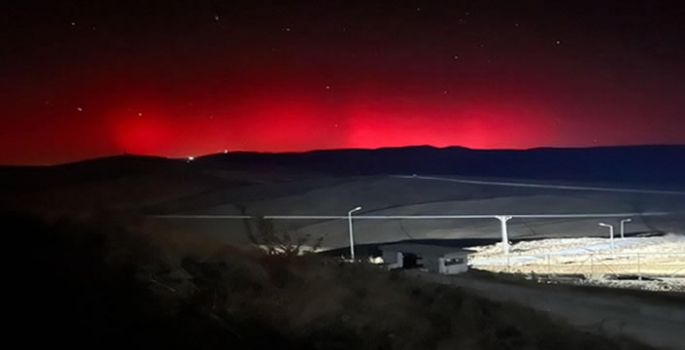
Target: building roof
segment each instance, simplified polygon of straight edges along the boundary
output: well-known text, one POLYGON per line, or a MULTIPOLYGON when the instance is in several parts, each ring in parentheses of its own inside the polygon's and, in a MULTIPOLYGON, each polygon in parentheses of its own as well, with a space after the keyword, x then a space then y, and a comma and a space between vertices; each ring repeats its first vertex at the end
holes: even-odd
POLYGON ((406 253, 410 253, 422 256, 441 257, 449 258, 454 257, 463 257, 472 252, 460 248, 447 246, 404 243, 396 243, 378 246, 381 251, 396 251, 406 253))

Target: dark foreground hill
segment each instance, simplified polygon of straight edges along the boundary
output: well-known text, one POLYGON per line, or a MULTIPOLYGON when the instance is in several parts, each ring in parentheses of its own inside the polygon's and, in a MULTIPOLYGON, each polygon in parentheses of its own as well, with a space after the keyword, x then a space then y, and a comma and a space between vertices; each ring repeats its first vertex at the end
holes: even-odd
POLYGON ((35 167, 0 167, 0 207, 27 208, 33 211, 59 208, 66 211, 82 209, 105 208, 133 209, 164 202, 210 193, 235 187, 249 185, 250 181, 226 177, 221 172, 190 166, 184 162, 164 158, 124 155, 53 166, 35 167))
POLYGON ((199 158, 198 163, 208 166, 217 167, 243 168, 260 170, 279 167, 287 167, 345 175, 412 174, 435 174, 480 177, 512 178, 542 180, 554 180, 586 182, 621 183, 661 185, 682 185, 685 180, 685 146, 641 146, 582 148, 545 148, 526 150, 474 150, 458 147, 437 148, 426 146, 419 147, 389 148, 373 150, 349 149, 276 154, 243 152, 213 155, 199 158))
POLYGON ((65 220, 49 223, 33 219, 0 214, 2 222, 15 228, 13 247, 22 254, 8 272, 12 286, 8 289, 16 314, 9 314, 13 327, 22 335, 21 344, 27 348, 66 346, 71 349, 429 349, 643 349, 647 347, 625 339, 611 339, 575 330, 534 311, 517 305, 491 302, 449 287, 423 284, 362 264, 347 264, 315 256, 270 256, 257 251, 223 246, 200 236, 179 236, 167 231, 155 231, 143 222, 104 217, 78 222, 65 220))

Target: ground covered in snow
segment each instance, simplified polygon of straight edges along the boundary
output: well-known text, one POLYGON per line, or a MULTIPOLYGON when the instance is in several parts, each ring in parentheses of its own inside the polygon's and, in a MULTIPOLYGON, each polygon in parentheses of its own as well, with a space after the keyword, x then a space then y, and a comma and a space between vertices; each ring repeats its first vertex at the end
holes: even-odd
POLYGON ((685 235, 668 234, 660 236, 619 238, 612 241, 607 238, 581 238, 547 239, 519 242, 511 245, 509 255, 503 254, 502 243, 469 248, 474 252, 469 258, 469 265, 474 268, 496 272, 520 273, 532 276, 542 276, 546 279, 574 276, 569 282, 623 288, 632 288, 656 291, 670 291, 685 292, 685 235))

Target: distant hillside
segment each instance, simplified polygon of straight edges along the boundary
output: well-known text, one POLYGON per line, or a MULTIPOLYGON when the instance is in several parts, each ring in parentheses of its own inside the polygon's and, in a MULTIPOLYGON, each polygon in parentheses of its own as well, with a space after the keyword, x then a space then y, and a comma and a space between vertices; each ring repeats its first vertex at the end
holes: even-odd
POLYGON ((203 166, 242 169, 296 168, 342 175, 419 174, 436 174, 481 177, 491 177, 588 182, 605 182, 676 186, 685 187, 685 146, 673 146, 641 146, 582 148, 545 148, 526 150, 473 150, 459 147, 437 148, 426 146, 369 150, 356 149, 316 151, 301 153, 283 153, 279 154, 242 152, 212 155, 199 158, 195 161, 203 166))
POLYGON ((198 181, 201 173, 203 183, 221 181, 221 172, 265 173, 293 175, 311 173, 334 175, 432 174, 478 177, 490 177, 591 182, 616 182, 675 185, 685 185, 685 145, 659 145, 585 148, 542 148, 526 150, 476 150, 460 147, 437 148, 429 146, 418 146, 398 148, 324 150, 299 153, 277 153, 233 152, 198 157, 189 165, 185 160, 129 155, 108 157, 53 166, 20 167, 16 166, 0 166, 0 188, 8 190, 39 190, 52 187, 144 174, 162 175, 178 179, 198 181))
POLYGON ((101 207, 128 209, 137 209, 171 203, 181 203, 183 208, 189 203, 199 203, 203 206, 224 202, 233 195, 233 189, 237 186, 297 180, 301 182, 318 181, 326 175, 347 176, 396 174, 446 175, 485 178, 500 178, 578 183, 599 183, 658 188, 685 188, 685 146, 648 146, 571 149, 497 150, 473 150, 459 147, 439 148, 424 146, 400 148, 332 150, 279 154, 240 152, 200 157, 189 163, 185 160, 125 155, 45 167, 0 167, 0 207, 38 207, 67 209, 101 207))
POLYGON ((682 185, 685 181, 685 146, 648 146, 581 148, 543 148, 527 150, 474 150, 458 147, 439 148, 420 146, 421 147, 387 148, 372 150, 361 150, 355 149, 273 154, 243 152, 213 155, 199 158, 196 162, 211 167, 248 168, 261 169, 272 167, 290 167, 343 175, 416 174, 429 174, 550 180, 623 183, 661 185, 682 185))

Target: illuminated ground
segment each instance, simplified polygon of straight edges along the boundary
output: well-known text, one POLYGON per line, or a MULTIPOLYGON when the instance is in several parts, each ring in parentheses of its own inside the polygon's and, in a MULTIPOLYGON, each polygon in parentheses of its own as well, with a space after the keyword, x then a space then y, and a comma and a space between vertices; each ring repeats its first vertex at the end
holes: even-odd
MULTIPOLYGON (((685 200, 679 196, 626 193, 614 193, 492 186, 434 181, 415 181, 384 176, 349 178, 310 178, 238 188, 215 195, 211 201, 224 203, 186 211, 183 214, 212 215, 237 215, 241 213, 239 206, 244 206, 249 215, 346 215, 347 211, 359 205, 363 206, 363 210, 354 215, 448 215, 485 214, 547 214, 664 211, 685 211, 685 200)), ((410 239, 433 239, 500 238, 499 222, 494 219, 470 220, 354 220, 355 241, 360 245, 410 239)), ((603 237, 608 235, 606 228, 598 227, 599 219, 514 219, 509 222, 510 239, 553 237, 581 237, 588 236, 603 237)), ((275 222, 278 228, 300 234, 324 235, 323 247, 333 249, 349 246, 348 225, 347 220, 290 220, 275 222)), ((206 220, 171 220, 173 225, 212 234, 232 242, 245 242, 244 223, 238 220, 206 220)), ((685 232, 685 215, 677 215, 649 218, 636 218, 625 227, 628 234, 652 232, 685 232)))
POLYGON ((474 268, 497 272, 503 272, 558 276, 571 275, 584 276, 588 279, 587 283, 617 287, 627 287, 663 291, 676 291, 685 292, 685 235, 667 235, 656 237, 635 237, 615 240, 613 246, 608 238, 548 239, 521 242, 512 245, 509 256, 502 254, 501 244, 476 247, 470 248, 476 252, 470 256, 470 265, 474 268))

